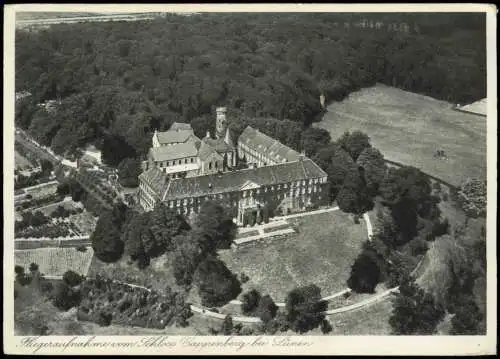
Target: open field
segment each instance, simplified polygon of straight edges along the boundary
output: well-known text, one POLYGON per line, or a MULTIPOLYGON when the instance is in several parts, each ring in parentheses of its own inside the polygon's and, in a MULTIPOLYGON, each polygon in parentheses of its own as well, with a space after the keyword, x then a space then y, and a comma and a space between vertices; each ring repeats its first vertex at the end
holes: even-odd
POLYGON ((315 125, 330 131, 333 140, 337 139, 346 131, 361 130, 371 138, 372 145, 380 150, 387 159, 420 168, 421 170, 444 180, 454 185, 460 185, 466 177, 486 176, 486 118, 454 110, 452 104, 380 84, 373 87, 363 89, 350 95, 344 101, 331 104, 322 121, 315 125), (444 150, 449 159, 436 159, 432 157, 438 149, 444 150))
POLYGON ((366 240, 366 229, 363 222, 356 226, 348 215, 337 211, 304 217, 290 220, 298 229, 298 233, 289 236, 284 239, 280 239, 249 244, 234 251, 222 251, 218 254, 235 274, 245 273, 250 277, 249 281, 243 285, 243 293, 252 288, 259 290, 263 294, 270 294, 275 301, 283 302, 288 292, 297 286, 314 283, 322 289, 322 295, 325 296, 346 288, 346 281, 350 273, 350 268, 355 258, 359 254, 362 242, 366 240))
POLYGON ((93 257, 93 249, 89 246, 85 252, 79 251, 75 248, 42 248, 22 250, 18 250, 14 251, 15 265, 23 266, 27 272, 31 263, 35 263, 39 265, 39 269, 41 273, 50 276, 62 276, 67 270, 72 270, 80 274, 86 275, 91 261, 93 257))

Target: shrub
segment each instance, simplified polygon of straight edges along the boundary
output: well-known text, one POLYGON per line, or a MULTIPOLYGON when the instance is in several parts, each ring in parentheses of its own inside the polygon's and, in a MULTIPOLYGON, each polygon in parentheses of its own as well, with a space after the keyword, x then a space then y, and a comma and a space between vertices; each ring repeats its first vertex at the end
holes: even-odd
POLYGON ((253 289, 252 290, 244 294, 243 297, 241 308, 244 314, 249 314, 253 312, 259 305, 259 301, 261 300, 261 296, 260 294, 257 290, 253 289))
POLYGON ((45 280, 41 281, 41 285, 40 283, 42 293, 43 293, 49 296, 51 295, 54 288, 52 283, 47 281, 43 281, 45 280))
POLYGON ((211 255, 199 264, 199 265, 195 273, 194 282, 198 285, 198 289, 201 299, 202 305, 207 306, 218 306, 223 305, 235 298, 236 298, 241 291, 241 285, 236 277, 226 266, 221 260, 211 255))
POLYGON ((97 317, 96 323, 100 326, 109 326, 111 323, 113 317, 111 313, 107 310, 102 310, 98 312, 97 317))
POLYGON ((31 263, 29 267, 29 271, 31 272, 35 272, 38 271, 39 267, 38 264, 34 263, 31 263))
POLYGON ((416 256, 427 253, 428 248, 428 242, 425 240, 421 238, 415 238, 415 239, 409 242, 409 248, 412 256, 416 256))
POLYGON ((324 313, 327 308, 327 302, 321 300, 321 289, 315 285, 309 285, 307 286, 299 287, 289 292, 286 298, 286 302, 287 320, 291 329, 299 333, 304 333, 319 326, 325 317, 324 313))
POLYGON ((241 273, 240 276, 240 282, 243 284, 249 281, 250 277, 249 279, 249 276, 244 273, 241 273))
POLYGON ((67 311, 73 307, 78 306, 81 300, 81 296, 79 291, 74 291, 63 281, 57 285, 53 303, 56 307, 62 310, 67 311))
POLYGON ((364 250, 356 259, 353 265, 352 265, 350 277, 347 281, 347 285, 354 291, 360 293, 374 293, 375 288, 381 279, 381 271, 376 260, 374 259, 373 254, 366 250, 364 250))
POLYGON ((257 316, 262 320, 262 322, 266 323, 272 320, 276 315, 278 308, 275 304, 271 297, 268 295, 266 295, 261 298, 260 297, 258 308, 257 306, 256 312, 257 316))
POLYGON ((87 251, 87 247, 83 245, 80 245, 75 249, 80 252, 85 252, 87 251))
POLYGON ((321 330, 323 334, 327 334, 331 332, 333 329, 333 328, 329 321, 325 319, 321 324, 321 330))
POLYGON ((26 272, 25 271, 24 267, 17 265, 15 265, 15 273, 18 275, 22 275, 26 272))
POLYGON ((73 287, 78 285, 83 281, 83 277, 75 272, 71 270, 67 271, 66 271, 63 276, 63 280, 68 286, 73 287))
POLYGON ((230 315, 226 315, 221 327, 221 332, 225 335, 231 335, 233 330, 233 323, 232 318, 230 315))

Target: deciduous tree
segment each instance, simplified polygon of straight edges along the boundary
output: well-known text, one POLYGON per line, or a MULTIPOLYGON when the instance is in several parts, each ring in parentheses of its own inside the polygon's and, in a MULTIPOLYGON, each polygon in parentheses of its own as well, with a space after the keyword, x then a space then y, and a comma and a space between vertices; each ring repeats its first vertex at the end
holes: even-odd
POLYGON ((313 284, 311 285, 296 288, 289 292, 286 298, 287 321, 288 321, 291 329, 299 333, 304 333, 318 327, 325 318, 325 312, 327 308, 327 303, 321 300, 321 293, 320 288, 313 284))
POLYGON ((194 280, 198 287, 202 305, 207 307, 220 306, 225 304, 238 296, 241 291, 241 287, 237 278, 226 266, 221 260, 209 254, 199 265, 195 273, 194 280))

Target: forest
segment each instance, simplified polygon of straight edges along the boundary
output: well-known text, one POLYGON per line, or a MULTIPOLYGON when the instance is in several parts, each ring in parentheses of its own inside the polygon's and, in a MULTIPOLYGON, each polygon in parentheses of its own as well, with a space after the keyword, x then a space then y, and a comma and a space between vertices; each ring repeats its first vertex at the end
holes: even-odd
POLYGON ((378 82, 455 103, 465 104, 486 97, 486 50, 484 14, 417 14, 277 13, 206 13, 187 17, 172 14, 164 18, 147 21, 130 22, 63 24, 35 32, 16 31, 16 91, 29 91, 32 95, 16 104, 16 125, 27 130, 42 144, 50 145, 57 154, 76 154, 79 148, 91 143, 100 148, 110 164, 116 166, 127 157, 143 157, 147 152, 154 129, 165 130, 175 121, 192 123, 197 135, 202 136, 214 126, 214 107, 224 105, 229 109, 237 131, 249 123, 261 129, 282 134, 282 141, 296 149, 301 146, 300 133, 313 122, 320 121, 325 110, 320 103, 320 94, 326 97, 326 104, 341 100, 351 92, 378 82), (52 114, 36 105, 49 100, 61 100, 60 104, 52 114), (383 24, 378 28, 354 26, 362 21, 383 24), (288 134, 278 130, 293 122, 288 134), (409 26, 403 31, 393 24, 409 26))

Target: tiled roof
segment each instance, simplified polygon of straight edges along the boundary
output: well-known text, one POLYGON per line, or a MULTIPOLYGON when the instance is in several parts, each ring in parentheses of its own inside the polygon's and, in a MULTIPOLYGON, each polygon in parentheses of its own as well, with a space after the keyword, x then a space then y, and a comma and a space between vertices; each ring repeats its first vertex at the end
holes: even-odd
POLYGON ((154 165, 152 168, 144 172, 139 175, 139 180, 144 182, 148 184, 155 193, 159 194, 163 192, 166 184, 167 184, 167 178, 166 174, 156 167, 154 165))
POLYGON ((278 141, 255 129, 249 126, 248 125, 240 136, 239 142, 244 144, 253 150, 266 155, 279 164, 285 160, 289 162, 296 161, 299 159, 300 155, 298 152, 284 145, 278 141))
POLYGON ((223 153, 232 151, 232 149, 225 143, 223 139, 218 139, 204 138, 203 141, 210 145, 213 148, 219 153, 223 153))
POLYGON ((184 123, 174 122, 169 129, 169 131, 193 131, 191 124, 187 123, 184 123))
POLYGON ((191 130, 181 130, 177 131, 178 130, 174 131, 157 132, 157 136, 159 143, 163 145, 167 144, 182 143, 186 142, 193 134, 191 130))
POLYGON ((155 162, 156 161, 165 161, 197 156, 198 150, 194 141, 188 141, 190 142, 174 144, 168 146, 156 147, 150 148, 150 152, 155 162))
POLYGON ((238 190, 246 183, 250 181, 259 185, 268 185, 279 184, 302 180, 306 179, 319 178, 327 176, 323 170, 311 160, 307 158, 301 161, 289 162, 272 166, 267 166, 225 173, 171 180, 168 187, 162 198, 165 199, 173 199, 189 197, 194 197, 211 193, 224 193, 238 190))
POLYGON ((216 153, 215 149, 209 144, 206 141, 206 139, 203 139, 200 146, 198 154, 199 158, 203 161, 209 158, 212 154, 216 153))

